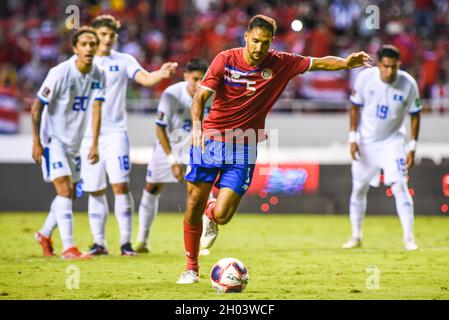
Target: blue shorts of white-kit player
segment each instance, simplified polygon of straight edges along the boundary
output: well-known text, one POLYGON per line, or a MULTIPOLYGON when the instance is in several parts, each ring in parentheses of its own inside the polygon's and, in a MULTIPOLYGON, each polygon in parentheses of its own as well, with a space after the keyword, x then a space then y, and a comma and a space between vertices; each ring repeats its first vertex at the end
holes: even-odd
POLYGON ((81 158, 78 152, 70 150, 59 141, 53 138, 48 140, 48 142, 44 144, 44 153, 41 168, 42 166, 43 177, 45 182, 49 182, 53 181, 57 178, 65 176, 71 176, 74 183, 80 181, 81 162, 81 158))
POLYGON ((229 188, 241 196, 247 191, 251 183, 254 172, 257 155, 257 145, 239 144, 220 141, 206 140, 204 154, 201 147, 191 147, 190 154, 190 162, 186 170, 185 180, 192 182, 204 182, 214 184, 218 188, 229 188))
POLYGON ((83 186, 83 190, 87 192, 96 192, 107 188, 107 174, 110 184, 129 183, 130 179, 131 165, 130 156, 130 147, 127 132, 118 132, 105 135, 100 135, 99 140, 99 161, 92 165, 88 159, 88 156, 92 142, 92 138, 87 137, 83 138, 80 151, 81 157, 83 164, 81 168, 81 175, 83 186))

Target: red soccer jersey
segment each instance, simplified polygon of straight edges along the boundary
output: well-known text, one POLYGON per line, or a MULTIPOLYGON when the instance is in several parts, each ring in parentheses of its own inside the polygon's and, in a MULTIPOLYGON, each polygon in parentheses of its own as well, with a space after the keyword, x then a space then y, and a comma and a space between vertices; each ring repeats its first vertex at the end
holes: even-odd
POLYGON ((203 124, 203 131, 207 138, 209 132, 218 130, 224 136, 226 130, 240 129, 244 131, 251 129, 257 134, 265 128, 265 121, 267 114, 279 97, 291 78, 310 69, 311 59, 300 55, 269 50, 267 56, 261 64, 255 67, 249 65, 243 58, 243 48, 237 48, 224 51, 217 55, 210 66, 200 86, 216 93, 210 112, 203 124))

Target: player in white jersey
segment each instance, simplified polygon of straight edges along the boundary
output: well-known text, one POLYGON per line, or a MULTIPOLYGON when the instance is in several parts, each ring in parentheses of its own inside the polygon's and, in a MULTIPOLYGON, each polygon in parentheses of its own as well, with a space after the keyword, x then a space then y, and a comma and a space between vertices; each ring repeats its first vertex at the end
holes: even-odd
POLYGON ((377 67, 363 70, 357 77, 350 99, 352 103, 350 111, 350 134, 349 139, 352 159, 352 190, 349 207, 352 230, 352 238, 344 244, 342 248, 351 248, 361 246, 363 219, 366 211, 367 195, 371 182, 382 168, 384 175, 384 184, 390 185, 395 199, 397 212, 403 229, 403 242, 406 250, 418 250, 413 233, 414 213, 413 200, 409 192, 407 181, 408 169, 412 167, 414 163, 415 152, 419 131, 421 103, 420 103, 418 87, 415 80, 407 73, 399 69, 400 63, 400 55, 397 47, 386 45, 381 47, 377 53, 378 58, 377 67), (411 139, 407 147, 404 120, 407 113, 411 115, 411 139))
MULTIPOLYGON (((92 112, 92 143, 90 147, 88 161, 94 163, 98 161, 98 141, 101 119, 101 105, 104 100, 105 78, 105 73, 92 62, 99 42, 98 37, 94 29, 87 27, 82 27, 73 34, 72 41, 72 46, 76 56, 61 63, 51 69, 38 92, 37 97, 32 107, 33 145, 33 159, 41 166, 44 150, 40 138, 40 129, 42 112, 45 106, 47 110, 46 131, 48 138, 49 175, 57 194, 51 205, 50 215, 54 214, 58 225, 63 245, 63 259, 87 258, 90 256, 81 253, 74 244, 73 237, 73 222, 72 201, 74 193, 74 185, 80 178, 81 159, 79 155, 79 151, 83 135, 87 124, 88 114, 92 112)), ((38 233, 44 238, 51 243, 49 235, 38 233)))
POLYGON ((92 164, 84 160, 88 157, 92 136, 90 127, 87 128, 81 147, 81 156, 82 162, 81 173, 83 190, 89 193, 88 208, 89 220, 94 242, 88 253, 93 255, 108 254, 105 239, 105 226, 109 210, 106 197, 107 175, 115 197, 115 214, 120 230, 120 246, 121 254, 125 256, 131 256, 136 254, 131 245, 132 219, 134 208, 133 199, 128 186, 130 180, 131 162, 129 156, 130 149, 127 132, 126 93, 129 78, 146 87, 150 87, 158 83, 163 79, 171 78, 175 72, 178 63, 165 63, 158 71, 148 72, 142 68, 133 56, 112 50, 117 38, 120 22, 110 15, 103 15, 95 18, 91 25, 96 31, 100 41, 94 62, 106 71, 106 94, 105 111, 102 115, 102 123, 99 141, 99 150, 100 158, 98 163, 92 164))
POLYGON ((147 167, 146 184, 144 188, 139 209, 139 229, 137 239, 136 251, 142 253, 149 252, 148 240, 152 224, 157 214, 160 195, 165 183, 183 182, 185 167, 189 162, 191 118, 191 104, 200 82, 208 68, 208 63, 202 58, 193 58, 187 63, 184 75, 184 81, 171 85, 163 93, 158 104, 158 115, 156 121, 156 130, 157 140, 154 146, 152 158, 147 167))

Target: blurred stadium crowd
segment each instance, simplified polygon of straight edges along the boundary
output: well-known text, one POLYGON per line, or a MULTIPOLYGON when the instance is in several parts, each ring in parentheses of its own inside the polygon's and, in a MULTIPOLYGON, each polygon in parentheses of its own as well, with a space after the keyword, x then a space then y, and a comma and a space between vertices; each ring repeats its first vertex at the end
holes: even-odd
MULTIPOLYGON (((337 55, 343 56, 352 51, 363 50, 375 56, 376 49, 383 43, 395 44, 400 50, 402 57, 402 68, 412 74, 418 81, 422 98, 449 98, 449 0, 317 0, 313 1, 287 0, 94 0, 87 1, 66 0, 0 0, 0 132, 13 133, 17 131, 16 123, 20 111, 28 109, 35 94, 50 68, 72 54, 69 43, 70 31, 66 29, 66 21, 70 14, 65 11, 69 5, 79 6, 81 24, 89 23, 97 14, 109 13, 119 18, 122 24, 116 49, 134 55, 147 70, 155 70, 165 61, 178 61, 182 67, 192 56, 201 56, 211 61, 218 52, 228 48, 243 45, 243 33, 251 16, 259 12, 275 18, 279 28, 273 45, 275 49, 315 56, 337 55), (368 5, 376 5, 380 10, 380 29, 367 29, 366 20, 370 14, 365 11, 368 5), (293 30, 292 21, 296 19, 300 21, 293 30)), ((322 99, 346 99, 356 72, 315 72, 293 79, 284 94, 283 98, 322 99)), ((157 99, 169 82, 165 82, 151 89, 134 86, 128 90, 128 98, 157 99)), ((449 110, 449 105, 442 103, 433 107, 441 112, 449 110)), ((182 79, 182 68, 180 68, 174 82, 182 79)))

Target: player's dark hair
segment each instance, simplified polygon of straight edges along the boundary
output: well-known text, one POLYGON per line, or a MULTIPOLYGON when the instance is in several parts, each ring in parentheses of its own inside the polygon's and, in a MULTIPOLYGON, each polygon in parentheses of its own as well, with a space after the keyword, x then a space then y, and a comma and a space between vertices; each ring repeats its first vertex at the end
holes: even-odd
POLYGON ((397 59, 399 60, 400 58, 400 53, 398 48, 392 45, 384 45, 377 51, 377 55, 378 61, 380 61, 385 57, 397 59))
POLYGON ((91 26, 95 29, 97 29, 101 27, 107 27, 111 29, 116 33, 117 33, 121 26, 121 24, 119 20, 118 20, 114 17, 110 15, 101 15, 99 16, 98 16, 92 21, 91 26))
POLYGON ((92 28, 88 26, 82 26, 82 27, 76 30, 75 32, 72 36, 71 41, 72 47, 76 47, 76 45, 78 42, 80 36, 85 33, 89 33, 93 35, 94 35, 97 45, 99 44, 99 39, 97 34, 95 30, 92 28))
POLYGON ((271 32, 273 36, 275 35, 277 28, 276 22, 274 19, 264 15, 259 14, 251 18, 246 31, 250 31, 255 28, 262 28, 267 30, 271 32))
POLYGON ((194 57, 196 58, 193 58, 187 63, 186 68, 186 72, 201 71, 201 72, 206 73, 209 66, 209 64, 205 59, 198 57, 194 57))

